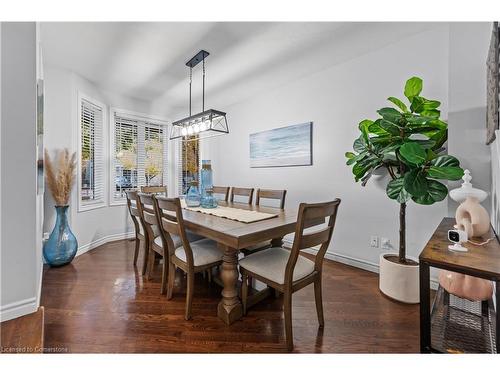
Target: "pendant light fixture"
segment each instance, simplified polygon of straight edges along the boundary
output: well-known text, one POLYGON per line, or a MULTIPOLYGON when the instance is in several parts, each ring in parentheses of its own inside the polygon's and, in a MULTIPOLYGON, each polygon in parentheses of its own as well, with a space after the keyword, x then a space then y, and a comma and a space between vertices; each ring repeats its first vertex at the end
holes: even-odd
POLYGON ((205 58, 210 54, 206 51, 202 50, 186 63, 189 68, 189 116, 173 122, 170 137, 171 140, 179 138, 183 138, 183 140, 194 140, 212 137, 229 133, 225 112, 212 109, 205 110, 205 58), (196 114, 192 115, 192 69, 201 62, 202 63, 203 75, 202 104, 202 111, 196 114))

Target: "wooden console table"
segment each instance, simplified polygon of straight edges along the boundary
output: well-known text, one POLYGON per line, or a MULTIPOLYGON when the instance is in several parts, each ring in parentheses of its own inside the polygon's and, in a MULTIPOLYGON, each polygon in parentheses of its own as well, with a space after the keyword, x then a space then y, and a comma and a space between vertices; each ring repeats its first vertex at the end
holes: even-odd
MULTIPOLYGON (((500 315, 498 311, 500 302, 500 244, 495 239, 483 246, 476 246, 469 243, 465 244, 469 251, 462 253, 448 250, 449 242, 447 238, 447 231, 452 228, 456 221, 452 218, 444 218, 422 252, 419 257, 420 266, 420 348, 422 353, 437 352, 431 346, 430 288, 430 266, 494 281, 496 288, 495 296, 496 302, 496 312, 495 316, 496 322, 496 344, 498 349, 500 343, 500 315)), ((489 233, 485 235, 483 241, 494 236, 494 232, 491 228, 489 233)))

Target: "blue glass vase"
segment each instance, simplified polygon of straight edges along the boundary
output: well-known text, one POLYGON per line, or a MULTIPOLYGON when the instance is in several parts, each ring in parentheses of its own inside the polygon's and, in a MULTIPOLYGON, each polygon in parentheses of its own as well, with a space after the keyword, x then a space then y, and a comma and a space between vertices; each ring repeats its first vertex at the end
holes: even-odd
POLYGON ((211 160, 202 160, 201 179, 201 206, 204 208, 217 208, 217 201, 213 194, 213 180, 211 164, 211 160))
POLYGON ((48 239, 43 246, 43 254, 46 261, 50 266, 55 267, 66 265, 72 261, 76 254, 78 247, 77 239, 72 232, 69 226, 67 216, 68 206, 55 206, 56 210, 57 216, 54 228, 48 239))
POLYGON ((196 207, 200 206, 200 203, 201 199, 200 194, 198 190, 198 183, 195 181, 193 181, 187 193, 185 198, 186 204, 189 207, 196 207))

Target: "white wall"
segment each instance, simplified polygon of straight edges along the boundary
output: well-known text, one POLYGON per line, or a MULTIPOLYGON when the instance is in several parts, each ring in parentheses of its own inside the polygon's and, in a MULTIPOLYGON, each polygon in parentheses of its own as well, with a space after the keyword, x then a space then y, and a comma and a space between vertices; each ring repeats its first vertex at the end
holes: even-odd
MULTIPOLYGON (((45 105, 46 117, 45 146, 53 156, 54 149, 61 149, 66 147, 73 151, 77 150, 77 138, 79 129, 78 118, 78 91, 106 105, 103 132, 106 173, 105 190, 107 203, 109 199, 108 195, 109 183, 109 108, 114 107, 141 113, 149 113, 149 103, 101 90, 98 86, 76 74, 53 66, 49 67, 45 66, 44 70, 45 76, 45 105)), ((78 213, 78 199, 76 185, 71 198, 71 211, 70 224, 79 244, 79 254, 108 240, 124 238, 133 232, 133 227, 128 215, 125 205, 104 207, 78 213)), ((45 213, 44 232, 51 232, 55 221, 54 203, 48 189, 45 194, 45 213)))
MULTIPOLYGON (((458 157, 463 168, 471 170, 473 186, 491 192, 491 159, 490 148, 485 144, 486 136, 486 62, 490 41, 492 26, 492 22, 484 22, 480 23, 450 23, 449 48, 449 135, 448 146, 450 154, 458 157)), ((449 215, 454 216, 458 204, 449 198, 449 215)), ((492 197, 488 197, 482 205, 490 211, 492 197)), ((460 186, 461 182, 449 182, 451 188, 460 186)))
MULTIPOLYGON (((354 182, 350 168, 345 165, 344 153, 352 148, 352 143, 359 133, 357 125, 361 119, 375 117, 377 109, 389 104, 384 99, 390 96, 403 97, 402 93, 405 80, 414 75, 422 77, 424 81, 423 96, 440 99, 443 103, 443 118, 447 113, 448 81, 448 25, 442 24, 431 30, 400 40, 375 51, 370 52, 260 95, 248 101, 226 108, 230 129, 229 135, 214 139, 213 148, 219 152, 213 157, 214 180, 218 184, 288 189, 287 207, 296 207, 299 202, 317 202, 340 197, 342 201, 339 211, 337 225, 329 252, 338 256, 349 262, 355 260, 357 264, 376 270, 381 249, 371 248, 368 243, 371 235, 388 237, 396 249, 398 242, 398 204, 388 199, 384 191, 378 188, 371 182, 364 188, 354 182), (249 134, 260 131, 313 120, 313 166, 253 169, 249 167, 249 134)), ((409 255, 417 256, 446 212, 446 201, 427 207, 410 203, 407 212, 407 247, 409 255)))
POLYGON ((41 272, 41 260, 40 256, 41 238, 37 221, 36 168, 36 107, 37 39, 35 22, 19 23, 5 23, 1 23, 1 125, 0 129, 1 135, 0 159, 1 163, 1 220, 0 257, 1 276, 0 319, 3 321, 36 311, 38 307, 39 279, 41 272))

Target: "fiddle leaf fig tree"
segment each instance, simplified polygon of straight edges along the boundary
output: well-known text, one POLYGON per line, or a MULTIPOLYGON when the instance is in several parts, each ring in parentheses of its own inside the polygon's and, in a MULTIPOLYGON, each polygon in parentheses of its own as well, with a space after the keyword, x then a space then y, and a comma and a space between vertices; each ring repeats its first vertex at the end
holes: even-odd
POLYGON ((404 94, 408 103, 394 97, 389 97, 388 101, 394 106, 378 109, 378 119, 373 120, 363 119, 359 124, 360 135, 354 142, 352 151, 345 153, 347 165, 351 166, 355 181, 365 185, 376 170, 387 170, 391 179, 386 188, 387 196, 400 204, 400 224, 399 263, 408 263, 406 256, 405 226, 406 204, 411 200, 420 205, 429 205, 442 200, 447 196, 448 190, 442 180, 459 180, 463 175, 463 171, 457 158, 446 154, 443 146, 447 139, 447 123, 440 119, 439 101, 427 99, 421 96, 423 85, 422 79, 413 76, 405 83, 404 94))

